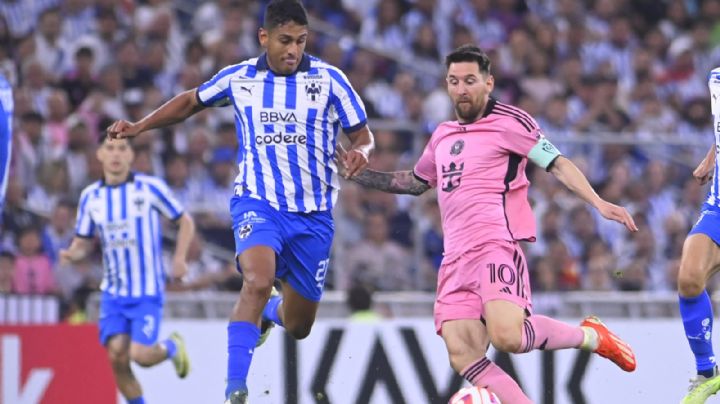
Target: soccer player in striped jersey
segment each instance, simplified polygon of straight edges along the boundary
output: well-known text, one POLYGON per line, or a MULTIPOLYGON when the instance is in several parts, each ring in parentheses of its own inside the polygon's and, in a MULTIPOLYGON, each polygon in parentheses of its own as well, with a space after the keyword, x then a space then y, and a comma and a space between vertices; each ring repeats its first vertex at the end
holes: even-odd
POLYGON ((4 206, 6 193, 8 182, 11 157, 12 143, 12 119, 14 107, 12 87, 4 75, 0 71, 0 218, 1 218, 4 206))
POLYGON ((228 328, 228 367, 226 401, 233 404, 247 402, 246 380, 254 348, 265 339, 268 322, 283 325, 291 336, 300 339, 308 335, 314 322, 329 267, 329 257, 334 229, 331 210, 336 202, 339 185, 334 155, 340 129, 349 137, 351 145, 342 162, 351 177, 365 168, 374 143, 362 101, 340 70, 304 52, 308 34, 307 14, 301 3, 294 0, 273 0, 266 7, 263 26, 259 31, 259 40, 266 52, 259 56, 225 68, 198 88, 180 94, 138 122, 117 121, 109 129, 110 134, 119 138, 135 136, 144 131, 176 123, 207 107, 231 106, 234 111, 239 144, 239 174, 236 179, 235 194, 230 202, 238 266, 242 272, 244 283, 237 303, 233 309, 228 328), (282 297, 272 296, 275 277, 282 282, 282 297))
POLYGON ((524 172, 529 161, 553 174, 574 193, 597 209, 603 217, 623 224, 631 231, 637 230, 632 218, 625 209, 600 199, 583 174, 544 137, 535 120, 524 111, 489 97, 495 85, 487 55, 474 45, 464 45, 446 57, 448 92, 455 106, 457 120, 440 124, 435 130, 414 170, 389 173, 366 170, 353 178, 356 182, 388 192, 418 195, 436 186, 444 236, 444 257, 439 271, 437 293, 434 311, 436 331, 445 341, 452 367, 475 386, 487 387, 497 394, 503 403, 523 404, 531 402, 514 380, 485 356, 489 342, 498 350, 510 353, 523 353, 538 349, 550 350, 576 348, 592 351, 611 360, 624 370, 633 371, 636 365, 634 355, 629 346, 612 333, 595 317, 587 317, 580 326, 572 326, 544 316, 533 314, 527 264, 519 241, 535 241, 535 221, 527 197, 529 182, 524 172))
POLYGON ((714 143, 703 160, 693 172, 693 176, 703 185, 711 182, 710 190, 701 211, 700 217, 689 233, 684 243, 678 277, 679 305, 687 340, 695 358, 697 374, 692 380, 687 394, 682 401, 683 404, 704 404, 707 398, 720 390, 720 376, 712 345, 713 308, 711 300, 706 288, 708 279, 720 270, 720 186, 718 178, 720 168, 717 155, 720 151, 720 67, 711 70, 708 80, 711 99, 711 110, 714 117, 714 143))
POLYGON ((171 272, 172 278, 179 279, 187 273, 186 255, 194 232, 193 221, 172 195, 163 181, 156 177, 130 172, 134 154, 128 139, 113 140, 103 135, 96 155, 103 167, 103 178, 85 188, 81 194, 76 225, 76 235, 68 249, 59 251, 64 264, 79 262, 92 251, 96 234, 100 239, 104 270, 101 292, 99 327, 101 343, 106 347, 119 390, 130 404, 144 404, 141 387, 131 370, 130 360, 144 367, 153 366, 170 358, 179 377, 184 378, 189 372, 189 361, 183 340, 179 334, 173 333, 164 341, 157 343, 164 299, 165 272, 162 257, 161 215, 175 222, 179 228, 171 272))

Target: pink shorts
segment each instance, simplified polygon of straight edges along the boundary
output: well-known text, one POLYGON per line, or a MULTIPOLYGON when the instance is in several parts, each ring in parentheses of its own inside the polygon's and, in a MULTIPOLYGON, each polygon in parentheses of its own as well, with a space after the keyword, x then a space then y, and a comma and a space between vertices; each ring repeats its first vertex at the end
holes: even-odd
POLYGON ((505 300, 515 303, 530 313, 532 308, 529 278, 527 264, 522 250, 517 242, 503 241, 492 241, 484 244, 477 249, 467 252, 451 262, 442 264, 439 270, 438 279, 437 295, 434 307, 434 317, 436 332, 440 335, 443 322, 451 320, 466 319, 481 320, 483 315, 483 303, 493 300, 505 300))

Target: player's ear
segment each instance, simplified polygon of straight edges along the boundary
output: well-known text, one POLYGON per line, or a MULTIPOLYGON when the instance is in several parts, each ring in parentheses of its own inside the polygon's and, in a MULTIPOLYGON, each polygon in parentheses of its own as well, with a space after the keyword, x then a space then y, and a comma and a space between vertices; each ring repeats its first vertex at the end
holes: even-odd
POLYGON ((486 76, 486 85, 490 93, 491 92, 492 92, 494 88, 494 77, 493 75, 488 73, 486 76))
POLYGON ((258 30, 258 39, 262 47, 265 48, 267 47, 267 43, 269 39, 269 33, 265 28, 261 27, 258 30))

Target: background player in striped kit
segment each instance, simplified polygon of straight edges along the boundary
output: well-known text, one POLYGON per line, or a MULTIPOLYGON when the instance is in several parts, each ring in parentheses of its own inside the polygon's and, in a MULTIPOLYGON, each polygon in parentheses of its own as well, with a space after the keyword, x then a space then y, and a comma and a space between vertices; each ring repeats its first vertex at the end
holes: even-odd
POLYGON ((366 167, 374 142, 368 127, 363 103, 340 70, 304 53, 308 32, 306 11, 299 2, 292 0, 273 0, 266 7, 263 27, 259 31, 259 39, 266 52, 260 56, 223 69, 199 88, 182 93, 136 123, 118 121, 109 128, 111 135, 121 138, 135 136, 144 131, 182 121, 205 107, 233 105, 239 144, 239 170, 231 203, 237 260, 244 282, 238 301, 233 310, 228 328, 228 380, 225 394, 229 403, 245 403, 247 398, 246 380, 254 348, 266 337, 267 326, 261 339, 260 319, 283 325, 289 334, 300 340, 308 335, 314 322, 328 269, 334 227, 331 210, 336 201, 339 185, 334 155, 340 126, 350 139, 350 148, 343 161, 351 177, 366 167), (283 297, 270 297, 275 277, 282 281, 283 297))
POLYGON ((5 201, 5 196, 7 188, 11 157, 12 143, 12 132, 13 98, 12 87, 4 75, 0 71, 0 218, 2 214, 5 201))
POLYGON ((710 297, 706 289, 708 279, 720 270, 720 196, 717 154, 720 148, 720 68, 714 68, 707 79, 711 97, 711 110, 714 117, 714 143, 703 160, 693 172, 693 176, 702 184, 712 181, 710 190, 701 211, 700 218, 689 233, 684 243, 678 277, 679 305, 687 340, 695 357, 697 376, 691 380, 688 394, 682 399, 684 404, 703 404, 709 396, 720 390, 720 378, 712 345, 713 312, 710 297))
POLYGON ((107 348, 118 388, 130 404, 144 404, 141 386, 131 371, 130 360, 144 367, 153 366, 170 358, 179 377, 183 378, 189 373, 189 361, 183 341, 179 334, 173 332, 167 340, 157 343, 161 319, 166 274, 162 262, 162 240, 160 214, 177 223, 179 227, 171 275, 178 280, 187 273, 186 255, 194 233, 193 221, 174 198, 165 183, 156 177, 133 173, 130 169, 134 154, 128 139, 113 140, 103 135, 96 155, 103 167, 103 179, 86 187, 81 194, 77 217, 76 234, 69 249, 59 251, 63 263, 74 263, 83 259, 93 250, 95 234, 99 236, 103 255, 104 275, 100 288, 102 292, 99 325, 101 342, 107 348))
POLYGON ((524 171, 529 160, 553 174, 570 190, 597 209, 603 217, 624 224, 630 232, 638 229, 626 209, 601 199, 575 165, 561 154, 543 135, 534 119, 522 110, 490 98, 494 83, 487 55, 474 45, 464 45, 446 57, 447 89, 453 102, 458 121, 441 123, 434 132, 414 170, 389 173, 366 170, 354 178, 355 182, 389 192, 419 195, 433 187, 437 187, 444 237, 444 256, 439 272, 434 312, 436 329, 445 341, 452 367, 475 386, 487 387, 498 395, 502 402, 522 404, 531 402, 514 380, 485 356, 489 342, 503 352, 522 353, 537 349, 555 349, 578 348, 594 352, 613 361, 624 370, 632 372, 636 368, 635 358, 630 347, 613 334, 595 317, 587 317, 580 326, 571 326, 548 317, 533 314, 528 270, 519 241, 535 241, 535 222, 527 195, 529 183, 524 171))

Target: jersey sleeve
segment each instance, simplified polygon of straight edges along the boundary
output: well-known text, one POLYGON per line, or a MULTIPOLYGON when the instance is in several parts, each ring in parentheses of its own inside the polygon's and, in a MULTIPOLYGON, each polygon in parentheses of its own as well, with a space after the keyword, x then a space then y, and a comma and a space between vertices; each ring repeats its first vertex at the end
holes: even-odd
POLYGON ((548 171, 554 162, 562 153, 545 137, 537 123, 534 119, 525 113, 519 114, 508 119, 508 133, 505 138, 506 144, 506 148, 511 152, 527 158, 540 167, 548 171))
POLYGON ((88 200, 89 202, 90 192, 84 192, 81 197, 76 219, 75 236, 83 238, 93 238, 95 234, 95 224, 89 211, 88 200))
POLYGON ((226 67, 218 72, 210 79, 199 86, 196 92, 196 97, 199 103, 206 107, 215 107, 226 106, 230 104, 230 94, 229 85, 232 74, 241 69, 244 65, 239 64, 226 67))
POLYGON ((413 170, 415 177, 432 187, 436 187, 437 183, 437 176, 435 156, 435 146, 432 138, 428 142, 422 154, 416 164, 413 170))
POLYGON ((328 69, 331 79, 331 89, 330 100, 333 107, 336 111, 342 127, 345 133, 352 133, 364 127, 367 123, 367 116, 364 104, 359 96, 352 86, 343 72, 338 69, 332 67, 328 69))
POLYGON ((146 180, 149 188, 151 196, 151 204, 156 209, 164 216, 172 220, 176 220, 180 218, 184 212, 182 205, 178 201, 165 183, 165 182, 156 178, 146 180))
POLYGON ((710 99, 711 103, 711 111, 712 115, 716 116, 720 115, 720 68, 714 68, 710 73, 708 79, 708 85, 711 95, 710 99))

